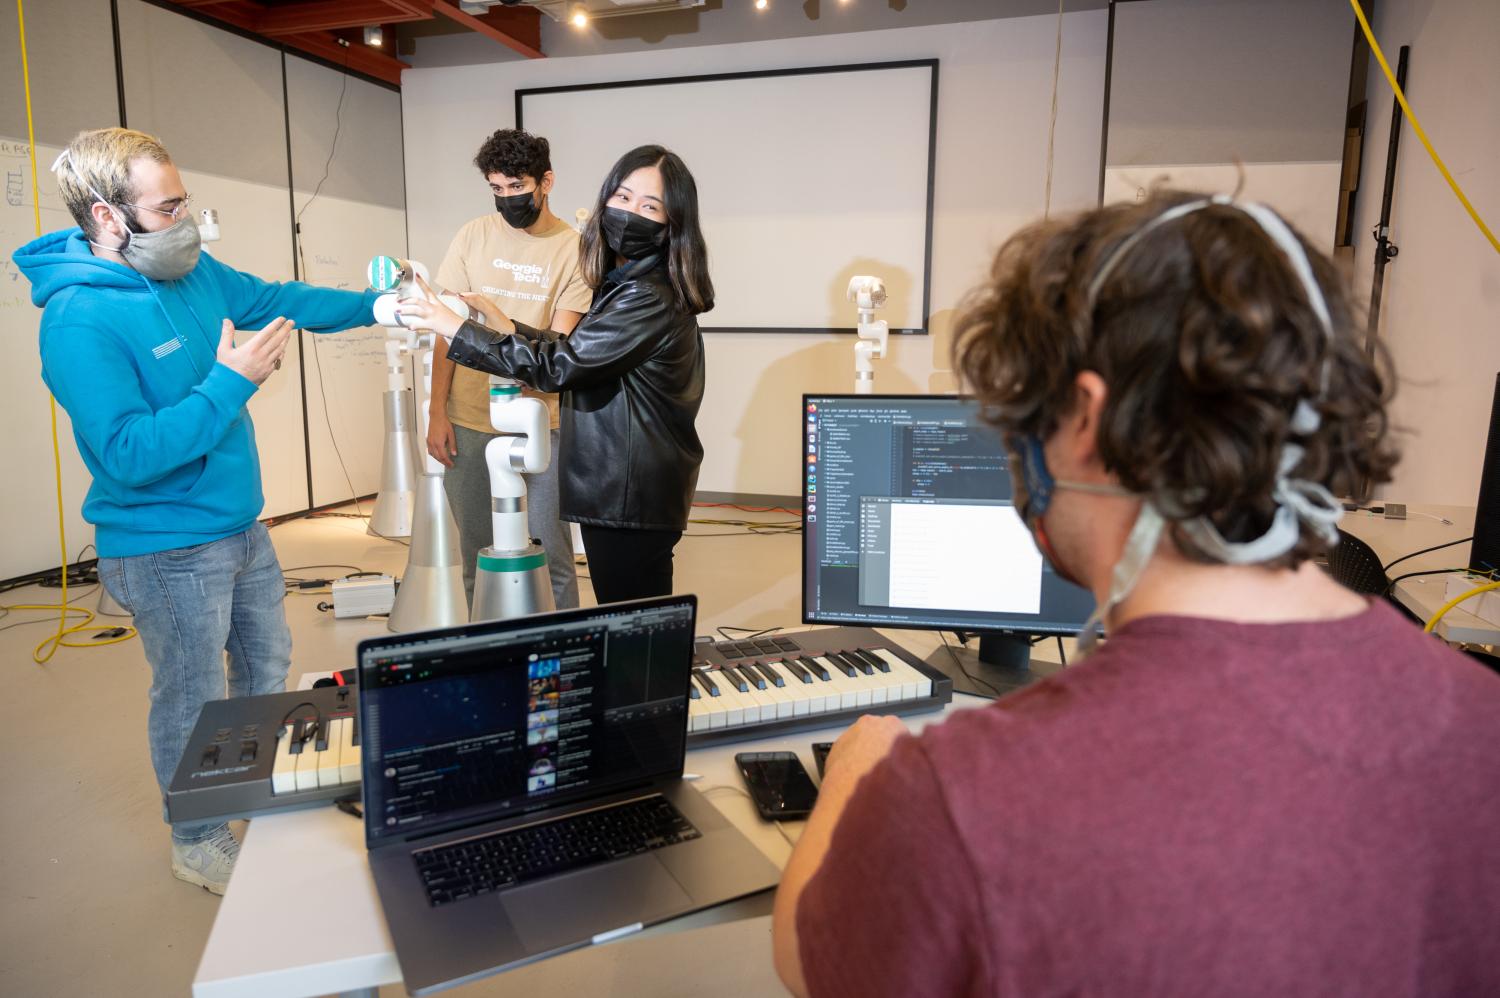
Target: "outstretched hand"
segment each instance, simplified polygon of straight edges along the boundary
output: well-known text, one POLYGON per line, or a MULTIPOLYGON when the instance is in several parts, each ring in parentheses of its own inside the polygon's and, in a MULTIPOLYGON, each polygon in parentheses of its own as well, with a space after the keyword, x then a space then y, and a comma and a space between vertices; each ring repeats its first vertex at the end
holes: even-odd
POLYGON ((399 299, 396 312, 411 321, 406 322, 408 328, 433 331, 451 340, 465 320, 444 304, 421 276, 417 275, 416 279, 423 296, 399 299))

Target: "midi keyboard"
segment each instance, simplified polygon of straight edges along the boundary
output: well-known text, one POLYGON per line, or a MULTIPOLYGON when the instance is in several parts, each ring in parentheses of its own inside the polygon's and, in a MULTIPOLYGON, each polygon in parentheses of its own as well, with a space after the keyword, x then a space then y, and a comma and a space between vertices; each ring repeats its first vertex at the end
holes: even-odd
POLYGON ((953 699, 952 681, 879 633, 865 628, 831 627, 738 640, 700 639, 694 649, 693 682, 690 690, 688 744, 690 748, 848 724, 865 713, 908 714, 939 710, 953 699))
MULTIPOLYGON (((731 641, 702 638, 695 643, 689 696, 687 741, 690 748, 850 724, 863 713, 908 714, 940 710, 953 699, 952 681, 869 628, 831 627, 731 641)), ((171 822, 226 820, 317 805, 359 795, 360 756, 356 686, 339 686, 206 702, 166 795, 171 822)))

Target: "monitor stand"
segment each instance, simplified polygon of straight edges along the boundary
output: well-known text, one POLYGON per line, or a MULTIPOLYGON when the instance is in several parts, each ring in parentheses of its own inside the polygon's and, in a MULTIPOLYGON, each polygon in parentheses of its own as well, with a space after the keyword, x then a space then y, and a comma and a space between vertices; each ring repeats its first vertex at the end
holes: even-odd
POLYGON ((972 642, 966 647, 950 641, 925 659, 925 663, 941 672, 952 680, 955 691, 988 698, 1002 696, 1061 670, 1061 663, 1030 660, 1033 637, 1048 637, 1019 631, 967 632, 971 638, 978 637, 978 650, 974 649, 972 642))

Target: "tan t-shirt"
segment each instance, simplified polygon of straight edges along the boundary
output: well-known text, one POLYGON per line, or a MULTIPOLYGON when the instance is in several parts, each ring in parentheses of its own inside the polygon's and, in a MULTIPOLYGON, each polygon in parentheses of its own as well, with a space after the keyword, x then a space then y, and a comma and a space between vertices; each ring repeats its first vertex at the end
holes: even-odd
MULTIPOLYGON (((550 328, 556 308, 587 313, 593 293, 581 276, 579 256, 579 235, 560 219, 552 230, 536 236, 508 225, 498 212, 468 222, 455 236, 436 276, 441 286, 453 292, 480 292, 491 298, 513 320, 541 330, 550 328)), ((460 365, 455 370, 446 410, 452 423, 485 432, 493 432, 489 419, 488 375, 460 365)), ((558 426, 558 396, 525 389, 523 394, 545 400, 554 428, 558 426)))

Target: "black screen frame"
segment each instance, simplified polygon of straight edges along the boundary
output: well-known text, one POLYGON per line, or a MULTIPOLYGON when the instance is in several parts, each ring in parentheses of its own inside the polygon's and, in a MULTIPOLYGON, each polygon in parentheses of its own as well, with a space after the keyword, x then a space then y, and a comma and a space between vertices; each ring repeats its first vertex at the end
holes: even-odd
MULTIPOLYGON (((499 637, 511 632, 569 625, 578 621, 615 615, 623 611, 644 610, 686 605, 690 611, 688 654, 684 664, 682 698, 687 701, 691 682, 693 641, 697 627, 698 597, 694 594, 674 594, 669 596, 649 598, 505 619, 458 625, 453 627, 386 635, 362 640, 356 648, 355 659, 359 677, 358 716, 361 733, 369 731, 366 675, 368 658, 384 649, 397 649, 414 642, 499 637)), ((401 834, 373 836, 371 830, 374 819, 368 806, 363 814, 366 849, 384 848, 393 844, 407 843, 496 820, 500 815, 443 822, 401 834)), ((503 816, 507 819, 535 815, 555 808, 567 810, 580 803, 576 797, 561 800, 550 798, 533 808, 519 809, 503 816)), ((604 794, 624 793, 638 787, 650 786, 662 779, 673 767, 668 767, 658 774, 643 774, 640 780, 610 787, 604 794)), ((683 731, 674 767, 680 775, 684 770, 687 747, 687 721, 685 710, 683 731)), ((364 785, 363 768, 369 757, 362 753, 361 792, 364 785)))
MULTIPOLYGON (((917 622, 905 619, 870 620, 852 624, 849 619, 821 617, 812 612, 813 597, 809 572, 809 560, 813 555, 814 533, 806 525, 805 512, 800 565, 802 616, 803 624, 880 627, 895 629, 961 633, 1014 633, 1055 636, 1071 636, 1080 633, 1083 622, 1076 626, 1055 626, 1017 618, 1012 624, 999 623, 994 626, 975 626, 972 621, 937 624, 917 622)), ((854 393, 819 392, 803 394, 799 414, 799 427, 804 426, 809 403, 824 400, 840 401, 859 400, 901 402, 916 401, 959 402, 976 403, 972 397, 953 393, 858 394, 854 393)), ((798 455, 803 507, 805 511, 809 501, 807 474, 801 470, 806 451, 799 446, 798 455)))

